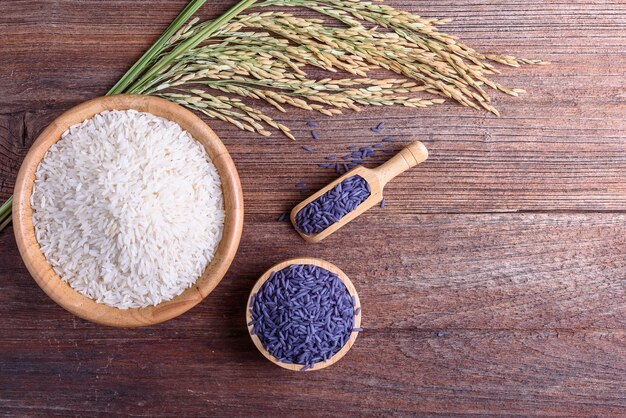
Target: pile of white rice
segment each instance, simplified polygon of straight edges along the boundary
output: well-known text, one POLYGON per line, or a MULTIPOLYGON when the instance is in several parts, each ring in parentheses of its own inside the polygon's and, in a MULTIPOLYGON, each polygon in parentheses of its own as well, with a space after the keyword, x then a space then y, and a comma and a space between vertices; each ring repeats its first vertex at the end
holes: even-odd
POLYGON ((147 113, 129 110, 104 112, 67 130, 60 141, 50 148, 37 170, 31 201, 35 231, 42 252, 57 274, 77 291, 97 302, 124 309, 150 306, 173 298, 194 284, 213 257, 222 235, 224 220, 224 207, 220 177, 202 145, 176 123, 147 113))

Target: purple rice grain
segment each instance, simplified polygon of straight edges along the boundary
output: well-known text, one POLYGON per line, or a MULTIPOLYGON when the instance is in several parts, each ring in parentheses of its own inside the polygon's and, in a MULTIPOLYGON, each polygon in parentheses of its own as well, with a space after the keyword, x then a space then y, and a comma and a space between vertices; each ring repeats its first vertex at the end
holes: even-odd
POLYGON ((302 183, 298 183, 294 186, 296 186, 296 188, 302 188, 306 187, 306 184, 301 182, 302 183))
POLYGON ((345 285, 336 274, 315 265, 292 265, 279 271, 273 272, 252 299, 250 309, 252 318, 251 333, 257 335, 264 348, 278 360, 285 363, 302 365, 304 370, 311 368, 317 363, 326 361, 342 349, 353 332, 360 332, 362 328, 354 328, 355 304, 345 285))
POLYGON ((324 158, 327 160, 328 160, 332 161, 337 159, 337 157, 333 155, 332 156, 328 156, 324 158))
POLYGON ((307 124, 308 127, 317 127, 318 125, 318 123, 314 121, 308 121, 307 124))
POLYGON ((383 147, 383 144, 379 143, 375 144, 371 147, 375 148, 379 148, 383 147))
POLYGON ((381 132, 385 127, 385 126, 384 122, 380 122, 376 127, 372 128, 371 129, 372 132, 377 133, 381 132))
MULTIPOLYGON (((361 176, 355 175, 344 180, 303 208, 296 215, 296 228, 303 233, 308 235, 321 232, 354 210, 371 195, 370 187, 366 180, 361 176)), ((348 164, 344 164, 345 171, 349 170, 348 164)))
POLYGON ((353 151, 358 149, 358 147, 356 146, 348 146, 347 149, 353 151))
POLYGON ((381 140, 384 142, 394 142, 393 138, 390 137, 386 137, 381 140))
POLYGON ((278 217, 277 221, 280 222, 285 222, 289 220, 289 214, 287 213, 283 213, 278 217))
POLYGON ((383 198, 380 203, 380 208, 385 208, 385 198, 383 198))
POLYGON ((308 152, 311 153, 313 152, 313 150, 310 146, 304 145, 303 144, 302 149, 303 149, 308 152))
POLYGON ((311 131, 311 137, 315 140, 319 140, 320 138, 317 132, 315 131, 311 131))

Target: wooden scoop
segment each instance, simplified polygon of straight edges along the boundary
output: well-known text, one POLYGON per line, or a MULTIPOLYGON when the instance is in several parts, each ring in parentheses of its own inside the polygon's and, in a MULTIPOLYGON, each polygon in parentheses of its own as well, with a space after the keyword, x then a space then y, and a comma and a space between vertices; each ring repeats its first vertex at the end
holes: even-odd
POLYGON ((386 184, 398 175, 424 161, 428 158, 428 152, 425 146, 419 141, 415 141, 400 151, 388 161, 373 170, 359 165, 353 169, 326 186, 299 204, 292 210, 290 218, 292 223, 300 235, 308 242, 314 243, 322 240, 342 227, 378 203, 383 199, 383 189, 386 184), (371 195, 354 210, 321 232, 308 235, 300 231, 297 226, 296 215, 306 206, 346 179, 355 175, 359 175, 369 183, 371 195))

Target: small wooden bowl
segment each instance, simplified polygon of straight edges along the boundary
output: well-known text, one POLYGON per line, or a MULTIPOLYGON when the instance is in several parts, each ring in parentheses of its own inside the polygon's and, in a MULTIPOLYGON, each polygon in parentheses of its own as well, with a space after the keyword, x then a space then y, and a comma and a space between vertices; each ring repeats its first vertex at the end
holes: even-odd
MULTIPOLYGON (((269 269, 258 279, 249 296, 246 312, 246 323, 251 324, 252 320, 251 307, 252 297, 257 294, 261 287, 269 278, 273 272, 281 270, 293 264, 311 264, 325 269, 336 274, 345 285, 350 295, 354 298, 355 304, 355 309, 361 306, 357 292, 353 284, 345 273, 335 265, 321 259, 304 257, 288 259, 273 266, 269 269)), ((255 346, 265 357, 275 364, 286 369, 296 371, 301 371, 304 366, 300 364, 295 364, 285 363, 280 361, 266 350, 257 335, 252 333, 253 326, 248 324, 248 330, 255 346)), ((353 331, 348 340, 342 348, 326 362, 318 362, 312 367, 305 371, 319 370, 332 365, 342 358, 350 349, 353 345, 359 333, 353 331)), ((359 328, 361 324, 361 311, 355 312, 354 322, 354 328, 359 328)))
POLYGON ((81 104, 67 111, 50 124, 39 136, 28 152, 19 171, 14 192, 13 215, 14 232, 20 253, 28 270, 44 292, 65 309, 82 318, 100 324, 122 327, 132 327, 152 325, 174 318, 196 305, 214 289, 224 276, 232 261, 239 245, 243 224, 243 201, 241 185, 236 168, 226 148, 215 133, 198 117, 185 108, 161 98, 138 95, 117 95, 97 98, 81 104), (30 201, 37 167, 50 147, 57 142, 68 128, 106 110, 125 110, 129 109, 150 113, 177 123, 203 145, 218 171, 222 184, 225 209, 225 219, 223 235, 213 259, 195 285, 171 300, 145 308, 121 309, 98 303, 74 290, 56 274, 41 252, 34 231, 30 201))

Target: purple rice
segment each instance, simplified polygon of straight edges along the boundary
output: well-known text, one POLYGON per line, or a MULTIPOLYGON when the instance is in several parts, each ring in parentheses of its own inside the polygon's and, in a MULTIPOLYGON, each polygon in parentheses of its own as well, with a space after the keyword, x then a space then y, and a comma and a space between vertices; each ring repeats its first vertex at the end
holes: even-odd
POLYGON ((371 129, 372 132, 377 133, 381 132, 385 127, 385 126, 384 122, 380 122, 376 127, 372 128, 371 129))
POLYGON ((252 298, 250 308, 252 319, 248 325, 252 327, 251 333, 257 335, 264 348, 277 359, 283 363, 303 365, 303 370, 311 368, 317 363, 329 360, 333 356, 345 345, 353 332, 361 332, 362 328, 354 328, 355 308, 355 304, 345 285, 336 274, 315 265, 292 265, 281 270, 273 272, 252 298))
POLYGON ((317 127, 318 125, 318 123, 314 121, 308 121, 307 124, 308 127, 317 127))
POLYGON ((383 138, 382 141, 385 142, 394 142, 394 140, 390 137, 385 137, 387 138, 383 138))
MULTIPOLYGON (((321 232, 354 210, 371 195, 370 187, 366 180, 360 176, 356 175, 347 178, 319 197, 307 205, 298 212, 296 216, 296 228, 303 233, 308 235, 321 232)), ((348 165, 344 164, 344 168, 347 172, 349 169, 348 165)))
POLYGON ((303 148, 301 149, 303 149, 308 152, 311 153, 313 152, 313 149, 309 146, 305 145, 301 147, 303 148))
POLYGON ((383 198, 380 203, 380 208, 385 208, 385 199, 383 198))
POLYGON ((319 140, 320 138, 317 132, 315 131, 311 131, 311 135, 314 140, 319 140))
POLYGON ((297 183, 296 186, 296 188, 302 188, 306 187, 306 184, 301 182, 302 183, 297 183))

